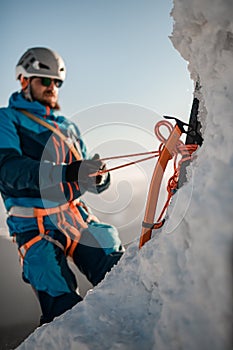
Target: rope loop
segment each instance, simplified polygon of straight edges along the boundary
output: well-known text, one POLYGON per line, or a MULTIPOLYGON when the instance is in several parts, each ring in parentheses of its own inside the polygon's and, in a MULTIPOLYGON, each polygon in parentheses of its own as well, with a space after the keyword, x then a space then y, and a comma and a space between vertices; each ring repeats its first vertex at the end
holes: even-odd
POLYGON ((169 122, 165 120, 162 120, 160 121, 156 124, 154 128, 154 132, 159 141, 164 145, 167 140, 162 134, 160 131, 160 127, 164 126, 168 129, 169 133, 169 135, 170 135, 173 129, 173 125, 169 122))

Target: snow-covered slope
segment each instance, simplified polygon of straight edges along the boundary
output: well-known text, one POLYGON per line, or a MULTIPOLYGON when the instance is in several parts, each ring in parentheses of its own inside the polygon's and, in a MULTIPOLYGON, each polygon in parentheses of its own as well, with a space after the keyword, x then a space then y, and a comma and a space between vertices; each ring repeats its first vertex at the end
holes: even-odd
POLYGON ((191 75, 195 80, 198 74, 202 85, 201 117, 203 123, 204 143, 193 163, 193 179, 179 191, 174 211, 167 226, 138 252, 138 242, 133 243, 128 249, 120 262, 99 286, 88 293, 84 301, 50 324, 37 329, 18 349, 22 350, 57 349, 81 350, 138 349, 156 349, 223 350, 231 349, 232 303, 231 265, 232 257, 232 231, 233 149, 232 141, 233 129, 233 76, 232 72, 233 54, 233 2, 229 0, 174 0, 173 16, 175 21, 172 42, 188 62, 191 75))

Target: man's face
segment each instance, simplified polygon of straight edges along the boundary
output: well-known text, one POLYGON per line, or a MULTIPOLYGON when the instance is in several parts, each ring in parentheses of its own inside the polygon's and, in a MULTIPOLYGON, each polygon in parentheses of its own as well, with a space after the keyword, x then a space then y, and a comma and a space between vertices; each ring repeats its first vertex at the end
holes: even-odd
POLYGON ((33 100, 35 100, 46 106, 48 106, 51 108, 55 108, 57 104, 58 98, 58 88, 55 84, 54 80, 51 80, 51 84, 48 86, 43 86, 41 82, 41 78, 39 77, 34 77, 31 81, 30 83, 31 87, 31 93, 33 100))

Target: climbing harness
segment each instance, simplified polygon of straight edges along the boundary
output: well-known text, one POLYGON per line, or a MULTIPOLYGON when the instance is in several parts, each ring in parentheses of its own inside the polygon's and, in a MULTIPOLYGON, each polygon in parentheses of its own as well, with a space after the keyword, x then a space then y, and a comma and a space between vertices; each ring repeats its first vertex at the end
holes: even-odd
POLYGON ((60 206, 49 208, 41 209, 43 208, 35 208, 14 206, 9 210, 8 215, 17 217, 26 218, 36 218, 39 232, 39 235, 34 237, 26 243, 18 248, 20 258, 22 262, 28 250, 36 243, 43 239, 44 239, 54 244, 64 251, 64 254, 72 257, 75 249, 81 237, 82 230, 89 228, 87 224, 83 219, 77 207, 83 207, 83 203, 76 200, 75 201, 66 203, 60 206), (52 237, 49 230, 45 230, 44 224, 44 220, 46 216, 50 216, 55 214, 57 218, 56 223, 59 230, 64 234, 66 238, 66 242, 65 246, 57 240, 52 237), (72 223, 71 225, 70 220, 72 223))

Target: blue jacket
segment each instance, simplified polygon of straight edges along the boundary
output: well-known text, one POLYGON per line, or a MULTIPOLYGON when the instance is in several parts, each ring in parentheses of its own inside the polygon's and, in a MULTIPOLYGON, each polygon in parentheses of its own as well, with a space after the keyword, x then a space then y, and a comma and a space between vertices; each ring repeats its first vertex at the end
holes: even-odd
MULTIPOLYGON (((61 116, 55 116, 52 110, 48 110, 45 106, 36 101, 32 102, 27 101, 20 92, 15 92, 10 98, 8 108, 0 108, 0 189, 7 212, 12 206, 35 207, 39 208, 50 207, 55 207, 69 201, 79 198, 81 194, 76 183, 67 183, 64 176, 67 164, 75 160, 74 157, 68 148, 60 138, 45 127, 33 121, 23 114, 19 109, 24 109, 37 116, 44 119, 55 127, 59 128, 62 133, 73 140, 75 145, 81 151, 83 158, 87 158, 87 153, 86 148, 80 136, 80 133, 76 125, 65 118, 61 116)), ((7 221, 11 234, 19 233, 33 229, 36 229, 36 223, 34 219, 24 219, 10 216, 7 221)), ((100 192, 109 187, 109 177, 99 189, 100 192)), ((88 214, 80 208, 84 220, 88 214)))

